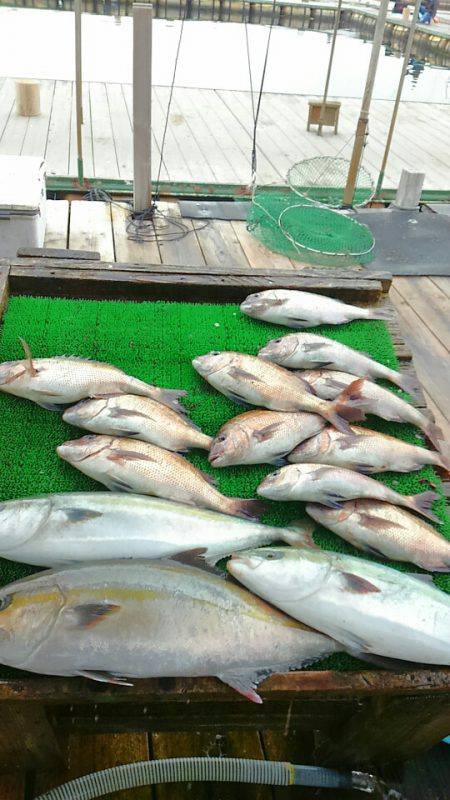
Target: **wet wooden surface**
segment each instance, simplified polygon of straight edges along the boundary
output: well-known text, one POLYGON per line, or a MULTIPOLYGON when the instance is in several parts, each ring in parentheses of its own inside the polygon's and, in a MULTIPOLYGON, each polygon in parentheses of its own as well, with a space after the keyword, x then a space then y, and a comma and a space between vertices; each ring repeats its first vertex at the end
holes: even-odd
MULTIPOLYGON (((170 731, 127 733, 71 733, 68 737, 68 769, 63 771, 26 773, 0 777, 0 800, 30 800, 36 795, 77 775, 130 761, 185 755, 223 755, 311 763, 317 742, 312 731, 294 729, 288 708, 283 725, 277 730, 203 731, 176 732, 170 731)), ((175 266, 183 263, 183 253, 193 268, 210 264, 219 266, 231 262, 244 268, 268 268, 272 270, 299 270, 302 266, 267 251, 247 233, 244 223, 212 222, 205 231, 196 230, 199 224, 193 223, 188 248, 186 242, 166 244, 129 242, 125 233, 125 211, 117 206, 90 203, 72 213, 68 202, 49 203, 49 224, 45 245, 99 251, 102 260, 158 264, 175 266)), ((450 278, 398 278, 393 281, 390 297, 399 313, 399 341, 404 333, 408 346, 401 341, 399 347, 406 361, 410 347, 427 402, 450 439, 449 384, 450 316, 450 278)), ((237 796, 250 800, 285 800, 293 794, 302 800, 325 800, 331 796, 329 791, 312 789, 293 790, 219 785, 190 784, 154 789, 145 788, 109 795, 114 800, 180 800, 227 799, 237 796)), ((361 797, 361 793, 333 793, 333 800, 348 800, 361 797)), ((446 792, 435 785, 429 800, 445 800, 446 792)), ((443 719, 438 719, 439 734, 444 734, 446 713, 442 708, 443 719)), ((359 735, 359 718, 355 716, 355 736, 359 735)), ((422 767, 422 785, 426 785, 422 767)), ((426 699, 423 714, 427 716, 426 699)))

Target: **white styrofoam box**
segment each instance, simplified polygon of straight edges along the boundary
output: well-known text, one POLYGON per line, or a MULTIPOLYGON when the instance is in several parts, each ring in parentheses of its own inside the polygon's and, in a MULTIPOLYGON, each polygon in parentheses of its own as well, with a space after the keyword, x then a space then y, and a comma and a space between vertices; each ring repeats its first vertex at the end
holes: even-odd
POLYGON ((44 243, 46 220, 46 202, 45 169, 43 159, 36 157, 0 155, 0 257, 15 257, 19 247, 42 247, 44 243))

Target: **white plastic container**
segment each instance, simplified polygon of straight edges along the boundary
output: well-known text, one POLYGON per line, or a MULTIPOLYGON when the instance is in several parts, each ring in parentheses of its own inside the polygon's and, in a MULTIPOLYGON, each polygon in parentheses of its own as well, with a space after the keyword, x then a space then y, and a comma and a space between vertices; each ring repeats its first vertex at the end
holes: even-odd
POLYGON ((45 170, 42 158, 34 157, 0 155, 0 257, 15 257, 19 247, 42 247, 44 243, 46 220, 46 201, 45 170))

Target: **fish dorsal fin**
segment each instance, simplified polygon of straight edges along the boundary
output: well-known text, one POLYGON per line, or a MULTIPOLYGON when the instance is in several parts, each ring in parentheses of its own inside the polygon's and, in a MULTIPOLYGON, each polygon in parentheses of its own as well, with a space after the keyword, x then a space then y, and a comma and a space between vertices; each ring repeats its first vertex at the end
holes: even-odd
POLYGON ((340 574, 344 580, 346 590, 350 592, 360 594, 378 593, 382 591, 375 585, 369 581, 353 573, 342 571, 340 574))
POLYGON ((102 603, 86 603, 71 607, 69 611, 74 620, 74 627, 81 628, 92 628, 104 620, 110 615, 116 613, 120 610, 121 606, 111 603, 106 602, 102 603))
POLYGON ((23 338, 19 337, 19 340, 23 348, 25 355, 25 360, 27 364, 26 368, 30 375, 34 377, 38 374, 38 370, 34 366, 30 347, 26 341, 23 338))

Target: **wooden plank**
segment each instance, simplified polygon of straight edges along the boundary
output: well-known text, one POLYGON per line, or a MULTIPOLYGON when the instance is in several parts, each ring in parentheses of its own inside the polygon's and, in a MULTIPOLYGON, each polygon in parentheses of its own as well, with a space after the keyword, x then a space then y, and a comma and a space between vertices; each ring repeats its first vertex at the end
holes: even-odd
POLYGON ((45 152, 45 158, 47 169, 47 174, 64 176, 69 174, 69 153, 71 130, 72 81, 61 81, 56 81, 45 152))
POLYGON ((446 277, 434 277, 429 279, 450 299, 450 278, 446 277))
POLYGON ((93 250, 100 253, 102 260, 107 261, 114 261, 114 247, 112 231, 110 204, 98 201, 73 201, 71 205, 69 244, 70 249, 93 250))
POLYGON ((0 321, 7 306, 9 295, 9 275, 10 271, 9 267, 5 266, 0 266, 0 321))
POLYGON ((376 763, 386 763, 414 758, 418 754, 425 752, 447 735, 450 713, 450 697, 440 698, 423 696, 419 698, 392 698, 388 700, 381 698, 373 698, 365 708, 357 712, 351 720, 338 726, 331 738, 325 740, 318 748, 317 756, 319 763, 340 767, 348 765, 352 767, 376 763))
MULTIPOLYGON (((68 768, 57 772, 40 772, 36 773, 34 791, 36 795, 46 792, 53 788, 82 775, 120 765, 149 759, 148 739, 145 734, 128 733, 130 734, 97 734, 69 735, 68 740, 68 768)), ((114 792, 108 795, 109 800, 152 800, 152 787, 141 787, 136 789, 114 792)))
POLYGON ((192 104, 185 89, 176 88, 174 95, 170 120, 176 131, 184 131, 189 141, 188 157, 190 166, 194 176, 203 175, 202 180, 214 182, 232 182, 234 178, 234 173, 223 153, 217 146, 211 133, 207 118, 200 116, 197 104, 192 104))
POLYGON ((30 118, 21 116, 17 114, 15 99, 14 99, 3 134, 0 141, 0 154, 5 155, 19 155, 21 154, 30 118))
POLYGON ((114 143, 113 132, 105 84, 93 82, 89 84, 93 149, 94 171, 95 177, 108 178, 119 178, 119 168, 114 143))
POLYGON ((0 772, 20 771, 25 769, 52 768, 59 767, 62 763, 63 759, 60 747, 65 737, 60 733, 57 739, 43 707, 37 703, 26 703, 19 705, 13 702, 4 702, 1 707, 0 748, 0 772))
MULTIPOLYGON (((11 115, 15 106, 15 102, 14 83, 12 78, 6 78, 3 83, 0 92, 0 146, 4 141, 4 133, 11 115)), ((12 155, 17 154, 16 152, 10 151, 12 155)))
MULTIPOLYGON (((174 126, 169 124, 167 129, 164 147, 164 159, 167 172, 169 176, 169 180, 181 180, 191 181, 193 177, 188 162, 185 157, 182 147, 175 136, 174 130, 174 126)), ((153 129, 158 145, 159 152, 161 150, 167 106, 163 104, 158 87, 153 87, 152 122, 153 129)))
POLYGON ((450 352, 450 302, 446 295, 427 277, 399 277, 392 283, 395 288, 421 319, 424 326, 432 332, 446 350, 450 352))
POLYGON ((22 146, 21 155, 30 156, 39 156, 43 157, 46 149, 51 114, 55 88, 55 81, 41 81, 40 98, 41 111, 39 115, 30 118, 22 146))
MULTIPOLYGON (((285 729, 281 731, 268 730, 262 732, 262 743, 267 760, 309 765, 314 763, 314 731, 301 731, 292 730, 289 717, 287 718, 285 729)), ((296 787, 295 793, 297 800, 309 800, 317 797, 316 790, 305 787, 296 787)), ((273 787, 274 800, 292 800, 292 787, 273 787)), ((334 794, 333 790, 333 800, 335 800, 334 794)))
MULTIPOLYGON (((154 758, 191 757, 196 756, 245 758, 252 759, 263 759, 264 755, 258 732, 241 730, 218 735, 214 732, 194 731, 190 732, 156 733, 152 734, 152 749, 154 758)), ((271 788, 264 786, 240 784, 193 782, 189 784, 169 784, 156 787, 156 800, 184 800, 188 796, 194 800, 233 800, 237 797, 241 800, 268 800, 272 797, 271 788)))
POLYGON ((249 269, 249 263, 241 244, 230 222, 223 220, 212 220, 205 222, 197 220, 193 220, 193 224, 206 264, 216 266, 222 266, 227 267, 231 264, 249 269))
POLYGON ((106 90, 115 149, 117 158, 119 174, 119 178, 130 180, 133 176, 133 146, 132 127, 121 84, 106 84, 106 90))
POLYGON ((17 774, 8 774, 0 775, 0 796, 1 800, 26 800, 25 792, 26 780, 26 776, 24 772, 17 774))
POLYGON ((48 248, 66 248, 68 243, 69 227, 69 202, 65 200, 47 200, 46 205, 46 228, 44 246, 48 248))
POLYGON ((390 295, 398 314, 405 333, 405 337, 411 346, 418 376, 426 391, 431 396, 443 415, 448 419, 448 398, 450 394, 450 377, 446 371, 442 369, 442 364, 448 362, 448 352, 434 334, 424 326, 421 319, 398 291, 395 287, 391 289, 390 295))
POLYGON ((80 261, 87 260, 91 261, 100 260, 100 253, 92 251, 73 250, 61 248, 35 247, 24 247, 18 249, 17 254, 18 258, 38 258, 36 259, 49 258, 58 260, 73 261, 80 261))
MULTIPOLYGON (((92 138, 92 128, 89 85, 88 83, 83 83, 82 90, 83 114, 82 137, 83 161, 84 176, 89 179, 94 177, 93 147, 92 138)), ((76 108, 76 96, 75 85, 73 84, 72 102, 71 111, 71 122, 69 156, 69 175, 76 176, 78 168, 77 161, 78 154, 77 149, 76 108)))
MULTIPOLYGON (((34 677, 8 680, 0 682, 0 701, 15 701, 21 706, 26 700, 43 702, 55 712, 55 704, 87 703, 98 704, 115 702, 125 704, 140 701, 157 704, 180 703, 181 712, 186 710, 187 701, 190 706, 189 715, 195 728, 195 708, 197 703, 218 702, 217 715, 221 713, 220 704, 224 703, 242 709, 245 716, 258 722, 262 711, 266 712, 270 706, 251 704, 214 678, 136 679, 132 687, 124 687, 106 684, 99 687, 81 678, 34 677)), ((347 671, 302 671, 270 676, 260 686, 260 693, 265 701, 272 701, 274 709, 279 702, 285 710, 289 702, 310 697, 315 699, 348 698, 355 700, 377 694, 388 696, 397 695, 450 694, 450 667, 436 668, 431 667, 404 671, 377 671, 363 670, 359 672, 347 671)))
POLYGON ((133 262, 136 264, 147 264, 151 262, 158 265, 161 264, 161 259, 159 249, 156 241, 150 241, 136 242, 128 238, 126 226, 131 210, 129 205, 115 203, 111 205, 112 220, 116 261, 133 262))
POLYGON ((293 265, 289 258, 280 254, 271 251, 263 245, 247 230, 245 222, 236 221, 232 221, 231 224, 251 267, 262 267, 274 269, 294 269, 293 265))
POLYGON ((154 218, 154 223, 157 236, 161 259, 163 264, 185 265, 203 267, 205 266, 205 260, 195 232, 192 220, 181 219, 178 203, 162 203, 158 203, 158 213, 154 218), (182 235, 178 238, 172 238, 173 236, 178 237, 179 233, 178 228, 170 224, 170 217, 180 221, 186 230, 186 235, 182 235))

